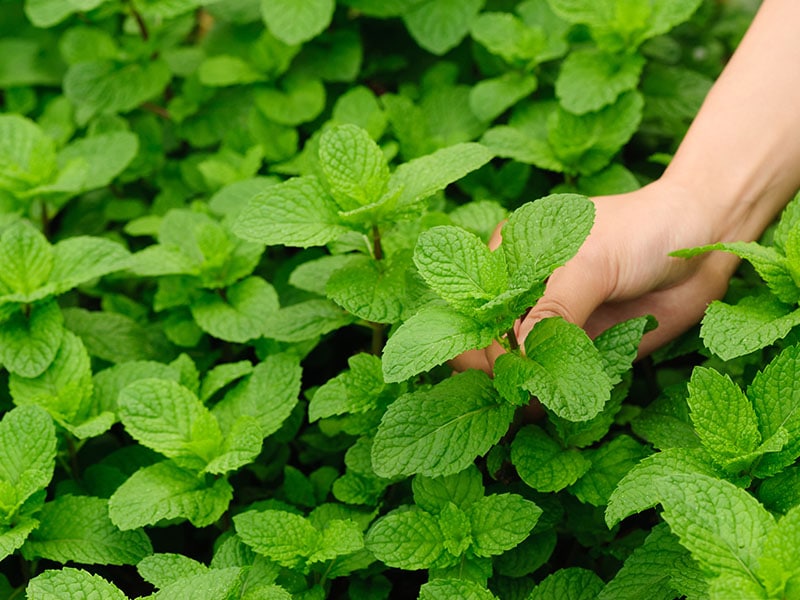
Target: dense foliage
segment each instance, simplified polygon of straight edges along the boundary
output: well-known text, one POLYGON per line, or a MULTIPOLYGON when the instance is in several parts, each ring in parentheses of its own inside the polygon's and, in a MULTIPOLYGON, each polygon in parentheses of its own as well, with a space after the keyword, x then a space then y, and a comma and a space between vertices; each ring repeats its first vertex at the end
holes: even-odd
POLYGON ((681 252, 729 251, 747 259, 725 300, 711 304, 700 328, 634 366, 640 336, 658 324, 646 316, 619 324, 595 339, 558 317, 539 321, 520 349, 511 325, 541 295, 546 278, 578 250, 593 225, 594 209, 587 196, 633 190, 658 176, 752 17, 754 1, 667 0, 0 0, 0 597, 38 600, 147 598, 209 600, 446 598, 522 600, 800 598, 800 343, 800 198, 759 243, 731 243, 681 252), (495 340, 507 347, 492 376, 475 370, 452 375, 446 361, 495 340), (503 244, 491 252, 485 242, 504 218, 503 244), (525 409, 532 395, 541 402, 545 416, 533 420, 525 409))

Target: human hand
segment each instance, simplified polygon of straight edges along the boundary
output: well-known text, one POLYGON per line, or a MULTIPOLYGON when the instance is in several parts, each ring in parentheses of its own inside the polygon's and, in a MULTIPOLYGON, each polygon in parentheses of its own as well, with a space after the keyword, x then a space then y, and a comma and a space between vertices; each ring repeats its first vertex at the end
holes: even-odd
MULTIPOLYGON (((591 233, 576 255, 550 276, 544 294, 530 311, 515 323, 515 332, 521 344, 536 322, 546 317, 559 316, 584 328, 589 336, 594 337, 614 324, 649 313, 657 319, 658 327, 644 336, 639 350, 640 356, 646 355, 682 333, 700 320, 709 302, 722 296, 738 263, 736 256, 725 253, 713 252, 688 260, 668 256, 675 250, 727 240, 733 233, 721 218, 691 192, 663 179, 634 192, 595 198, 596 216, 591 233)), ((450 362, 456 370, 477 368, 490 372, 497 357, 505 350, 497 343, 485 349, 467 352, 450 362)), ((499 226, 489 245, 495 249, 501 242, 499 226)))

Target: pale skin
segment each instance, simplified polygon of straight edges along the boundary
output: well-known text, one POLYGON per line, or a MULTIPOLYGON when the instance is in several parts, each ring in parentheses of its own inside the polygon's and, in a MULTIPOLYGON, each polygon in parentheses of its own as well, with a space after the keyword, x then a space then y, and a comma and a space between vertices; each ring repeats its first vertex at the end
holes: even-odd
MULTIPOLYGON (((549 278, 544 296, 514 325, 520 344, 538 320, 557 315, 584 328, 591 337, 626 319, 651 313, 660 325, 642 338, 640 356, 646 355, 698 323, 710 301, 721 298, 739 261, 734 255, 717 251, 688 260, 668 256, 675 250, 720 242, 756 240, 800 187, 800 0, 764 0, 746 35, 709 94, 666 171, 658 180, 634 192, 594 198, 597 218, 589 237, 575 256, 549 278)), ((503 349, 498 343, 486 349, 467 352, 451 362, 456 369, 479 368, 488 372, 503 349)), ((499 227, 489 245, 496 247, 500 242, 499 227)))

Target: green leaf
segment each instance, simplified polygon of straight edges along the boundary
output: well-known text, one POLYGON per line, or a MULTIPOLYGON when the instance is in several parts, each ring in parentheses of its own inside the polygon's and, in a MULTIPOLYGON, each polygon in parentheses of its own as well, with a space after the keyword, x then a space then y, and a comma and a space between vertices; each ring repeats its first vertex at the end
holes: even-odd
POLYGON ((437 55, 442 55, 459 44, 464 37, 468 34, 471 24, 485 4, 485 0, 424 0, 415 4, 404 12, 403 19, 412 37, 423 48, 437 55))
POLYGON ((495 119, 520 100, 529 96, 535 91, 538 85, 538 80, 533 74, 521 73, 512 71, 493 78, 483 79, 476 84, 470 92, 469 100, 471 109, 480 120, 488 122, 495 119))
POLYGON ((350 357, 348 361, 349 369, 330 379, 317 389, 309 403, 309 420, 313 422, 319 419, 349 413, 362 413, 379 408, 379 404, 387 388, 383 378, 380 359, 372 354, 361 353, 350 357))
POLYGON ((470 534, 470 522, 465 512, 451 502, 443 506, 437 515, 440 529, 443 537, 443 544, 447 552, 454 557, 460 557, 470 546, 472 542, 472 538, 470 534))
POLYGON ((683 545, 702 566, 718 574, 740 575, 751 579, 757 568, 762 544, 768 533, 775 525, 774 519, 758 501, 745 491, 729 482, 700 474, 675 473, 653 483, 659 490, 664 508, 663 516, 683 545))
POLYGON ((107 499, 66 495, 46 503, 38 517, 41 523, 28 539, 22 551, 28 560, 38 557, 65 563, 129 565, 137 563, 153 551, 149 538, 142 530, 121 531, 109 520, 107 499))
POLYGON ((345 211, 354 210, 377 201, 386 191, 390 175, 386 158, 381 149, 372 139, 367 131, 355 125, 346 124, 334 127, 324 132, 320 138, 319 147, 320 166, 330 187, 331 194, 340 208, 345 211))
POLYGON ((143 579, 158 588, 164 588, 177 581, 208 572, 209 568, 202 563, 181 554, 165 553, 156 553, 144 558, 136 564, 136 568, 143 579))
POLYGON ((767 346, 784 337, 800 322, 800 310, 793 310, 770 294, 764 293, 758 295, 745 297, 735 305, 729 305, 719 301, 712 302, 708 307, 702 321, 700 335, 708 349, 724 360, 729 360, 749 353, 767 346))
POLYGON ((177 464, 190 469, 202 470, 209 461, 219 455, 222 439, 220 428, 215 418, 193 393, 177 382, 164 379, 142 379, 132 383, 121 391, 118 401, 119 417, 127 432, 143 445, 175 460, 177 464))
POLYGON ((715 461, 725 468, 738 459, 753 452, 761 442, 756 413, 752 404, 738 386, 727 376, 708 368, 695 367, 688 385, 689 393, 688 402, 691 412, 692 423, 703 445, 715 461), (725 410, 720 410, 720 405, 725 406, 725 410))
POLYGON ((645 61, 644 57, 637 53, 621 54, 608 54, 595 49, 571 52, 563 62, 556 83, 555 91, 560 103, 566 110, 579 115, 598 110, 615 102, 621 93, 636 89, 645 61))
POLYGON ((627 558, 623 566, 598 596, 598 600, 617 600, 639 598, 649 598, 653 600, 672 600, 682 592, 676 588, 675 575, 692 573, 705 580, 696 563, 691 558, 688 551, 681 545, 665 524, 655 526, 641 546, 636 549, 627 558))
POLYGON ((406 293, 408 271, 411 266, 411 261, 407 253, 398 253, 387 259, 378 261, 366 256, 353 256, 340 268, 331 273, 324 291, 328 297, 350 313, 362 319, 376 323, 395 323, 401 319, 406 293))
POLYGON ((198 68, 196 72, 201 83, 210 87, 222 87, 252 83, 265 80, 264 75, 257 70, 249 63, 239 57, 223 54, 205 58, 198 68))
POLYGON ((22 116, 4 113, 0 118, 0 189, 12 192, 22 192, 50 180, 56 169, 55 144, 36 123, 22 116))
POLYGON ((57 242, 53 247, 54 262, 49 281, 51 293, 59 294, 96 278, 118 271, 127 267, 130 255, 126 249, 120 244, 111 240, 98 237, 78 236, 57 242))
POLYGON ((463 510, 467 510, 476 502, 484 498, 484 488, 480 471, 474 465, 470 465, 466 469, 452 475, 436 477, 428 477, 421 475, 415 476, 412 482, 412 487, 415 504, 424 510, 431 513, 437 513, 446 505, 451 502, 463 510))
POLYGON ((661 490, 655 483, 666 479, 675 473, 696 474, 714 478, 717 474, 703 450, 695 448, 671 448, 654 454, 642 460, 622 478, 609 499, 605 519, 609 529, 626 517, 656 506, 663 497, 661 490))
POLYGON ((281 125, 294 126, 311 121, 317 117, 325 108, 325 87, 321 81, 298 72, 290 73, 282 79, 280 88, 270 87, 263 87, 256 90, 254 96, 254 102, 259 111, 271 121, 281 125))
POLYGON ((558 317, 552 317, 539 321, 525 340, 526 357, 511 354, 499 357, 496 364, 496 385, 503 396, 512 398, 515 388, 521 388, 537 397, 543 405, 562 418, 572 421, 587 421, 599 414, 610 397, 611 381, 606 373, 599 353, 582 329, 558 317))
POLYGON ((39 521, 29 517, 21 516, 17 516, 14 520, 13 527, 5 525, 0 528, 0 557, 5 558, 12 555, 18 549, 23 546, 30 533, 36 529, 39 525, 39 521))
POLYGON ((599 507, 607 505, 609 498, 619 482, 641 459, 648 455, 647 449, 633 438, 626 435, 620 435, 596 449, 591 449, 584 451, 583 456, 591 461, 591 467, 578 481, 571 486, 570 490, 581 502, 599 507))
POLYGON ((208 526, 218 520, 227 509, 233 494, 233 489, 225 479, 207 480, 205 476, 199 476, 194 472, 183 469, 171 461, 163 461, 138 470, 114 492, 109 501, 109 515, 113 523, 123 531, 156 524, 160 521, 168 519, 187 519, 197 528, 208 526))
POLYGON ((655 319, 650 316, 643 316, 627 320, 610 327, 594 339, 593 343, 600 353, 604 368, 607 374, 611 379, 613 385, 618 384, 622 379, 622 375, 630 369, 637 355, 638 349, 642 336, 656 326, 655 319))
POLYGON ((489 162, 495 156, 489 148, 477 143, 468 142, 455 144, 401 164, 390 177, 388 196, 399 195, 396 201, 396 212, 402 215, 403 210, 422 212, 417 208, 419 203, 454 182, 489 162))
POLYGON ((28 317, 21 311, 14 314, 0 326, 0 361, 9 372, 25 377, 37 377, 45 371, 55 358, 63 336, 63 318, 56 302, 50 300, 45 302, 32 305, 28 317))
POLYGON ((54 0, 25 0, 25 14, 36 27, 45 28, 55 25, 74 13, 89 11, 105 3, 108 0, 68 0, 64 1, 54 0))
POLYGON ((80 139, 68 145, 58 153, 59 174, 54 182, 33 190, 32 194, 47 192, 64 192, 75 194, 107 186, 129 165, 136 155, 139 147, 138 137, 133 133, 125 131, 119 131, 80 139))
POLYGON ((365 538, 365 547, 387 566, 411 570, 426 569, 433 565, 445 551, 444 538, 436 517, 415 507, 411 507, 406 510, 393 511, 377 521, 369 530, 365 538))
MULTIPOLYGON (((800 571, 800 560, 794 549, 800 541, 800 507, 795 507, 782 517, 769 533, 768 537, 764 542, 763 549, 758 560, 759 568, 758 574, 763 582, 767 583, 768 588, 775 588, 779 591, 785 584, 785 580, 791 576, 796 577, 800 571)), ((787 596, 791 595, 785 590, 781 590, 787 596)))
POLYGON ((475 556, 492 556, 500 554, 520 544, 530 533, 542 514, 542 510, 534 503, 516 494, 491 494, 470 505, 467 511, 471 524, 472 545, 475 556))
POLYGON ((591 467, 591 462, 582 456, 577 450, 563 448, 541 428, 531 425, 525 427, 518 432, 511 446, 511 460, 522 480, 533 489, 543 492, 559 491, 574 483, 591 467))
POLYGON ((414 253, 414 261, 420 274, 429 286, 454 308, 470 315, 483 304, 505 291, 507 284, 503 254, 499 252, 492 252, 484 242, 475 235, 461 228, 452 226, 438 226, 420 233, 414 253))
POLYGON ((245 239, 271 245, 281 244, 304 247, 325 245, 346 233, 348 229, 340 224, 338 213, 335 205, 316 178, 309 176, 290 180, 271 187, 253 198, 242 211, 233 226, 233 232, 245 239))
POLYGON ((307 519, 302 516, 279 510, 266 510, 262 511, 248 511, 235 516, 233 520, 237 535, 256 552, 285 567, 296 568, 302 564, 303 560, 312 555, 321 541, 322 535, 307 519))
POLYGON ((27 599, 32 600, 62 600, 66 598, 73 600, 127 600, 127 596, 114 585, 98 575, 91 574, 83 570, 67 567, 57 570, 53 569, 45 571, 30 581, 26 589, 27 599))
POLYGON ((449 600, 455 598, 462 600, 496 600, 496 596, 487 589, 477 583, 463 579, 435 579, 421 586, 418 600, 449 600))
POLYGON ((512 14, 503 12, 482 12, 471 24, 471 34, 474 39, 487 48, 490 52, 499 56, 511 64, 522 63, 528 68, 532 67, 538 62, 536 58, 544 48, 546 43, 544 30, 539 27, 530 27, 523 20, 512 14))
POLYGON ((274 36, 284 42, 291 45, 300 44, 314 38, 328 27, 331 21, 335 7, 335 0, 261 0, 261 13, 264 21, 274 36))
POLYGON ((595 206, 585 197, 574 194, 554 194, 526 204, 513 212, 502 229, 503 242, 501 246, 508 266, 509 278, 513 286, 527 290, 535 283, 541 282, 576 253, 588 236, 594 222, 595 206))
POLYGON ((79 124, 84 124, 97 115, 129 112, 148 100, 152 100, 163 93, 171 78, 171 72, 163 59, 153 59, 143 63, 130 62, 122 66, 115 62, 107 60, 96 60, 77 63, 69 67, 63 81, 64 95, 76 105, 76 119, 79 124))
POLYGON ((301 342, 315 338, 345 326, 356 320, 354 316, 346 312, 328 300, 309 300, 281 308, 269 315, 261 325, 262 334, 266 337, 286 342, 301 342))
POLYGON ((301 367, 297 358, 288 354, 273 354, 253 368, 252 374, 227 393, 223 399, 213 407, 213 414, 219 421, 223 431, 227 433, 234 425, 240 416, 245 415, 252 417, 258 422, 262 437, 270 435, 279 429, 292 412, 297 403, 301 385, 301 367))
POLYGON ((513 407, 498 403, 498 398, 487 375, 482 372, 470 370, 443 381, 433 388, 403 395, 390 405, 378 428, 372 450, 373 467, 378 475, 388 477, 418 473, 429 476, 451 475, 458 472, 470 465, 477 456, 482 456, 506 431, 513 414, 513 407))
POLYGON ((731 253, 750 262, 775 296, 784 303, 795 304, 800 300, 800 289, 792 276, 790 262, 775 248, 762 246, 756 242, 732 242, 730 243, 719 243, 675 252, 671 255, 688 258, 713 250, 719 250, 731 253))
POLYGON ((387 382, 398 382, 430 369, 468 350, 490 346, 496 331, 447 307, 437 306, 430 306, 419 311, 401 325, 389 339, 384 347, 383 362, 384 377, 387 382))
POLYGON ((237 596, 242 588, 244 576, 243 569, 238 567, 214 569, 207 572, 180 579, 168 585, 149 598, 153 600, 221 600, 237 596))
POLYGON ((48 485, 53 475, 57 440, 54 426, 52 420, 41 408, 33 406, 23 406, 14 408, 6 412, 0 424, 0 485, 6 484, 12 488, 16 502, 11 506, 0 506, 5 515, 10 515, 31 496, 48 485))
POLYGON ((594 600, 604 587, 603 581, 594 572, 581 568, 573 567, 559 570, 545 578, 533 591, 528 598, 532 600, 547 600, 557 598, 567 598, 571 600, 594 600))
POLYGON ((759 473, 772 474, 793 463, 800 454, 800 385, 797 378, 800 367, 800 346, 792 346, 784 350, 755 376, 748 390, 758 423, 758 429, 763 440, 768 440, 783 429, 788 433, 788 444, 781 451, 767 454, 762 457, 757 468, 759 473))
POLYGON ((6 229, 0 238, 0 260, 4 266, 0 274, 0 284, 20 296, 23 302, 25 297, 36 298, 33 294, 46 284, 53 268, 53 251, 45 236, 26 221, 19 220, 6 229))
POLYGON ((261 451, 264 435, 257 419, 248 415, 242 415, 237 418, 228 432, 222 445, 219 449, 217 455, 205 467, 203 471, 207 473, 218 474, 224 474, 236 470, 245 465, 254 461, 261 451))
POLYGON ((206 402, 215 394, 232 382, 237 380, 252 373, 253 367, 249 360, 243 360, 232 363, 226 363, 218 364, 207 372, 203 379, 200 392, 198 396, 202 402, 206 402))
MULTIPOLYGON (((55 420, 65 426, 76 426, 86 421, 99 416, 103 411, 101 407, 93 406, 92 397, 93 388, 90 358, 79 338, 70 332, 65 332, 64 337, 54 360, 44 373, 34 378, 25 378, 12 374, 8 383, 12 397, 16 405, 36 404, 48 411, 55 420)), ((110 413, 107 418, 113 423, 114 415, 110 413)))
POLYGON ((259 277, 251 276, 236 283, 225 289, 223 295, 204 291, 190 306, 193 318, 202 329, 215 337, 229 342, 244 343, 261 336, 260 330, 264 321, 279 309, 278 296, 272 285, 259 277))

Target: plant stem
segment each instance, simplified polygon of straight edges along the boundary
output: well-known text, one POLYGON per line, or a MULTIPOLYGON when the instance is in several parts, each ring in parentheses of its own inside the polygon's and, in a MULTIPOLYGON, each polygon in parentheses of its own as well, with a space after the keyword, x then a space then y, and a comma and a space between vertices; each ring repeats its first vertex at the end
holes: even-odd
POLYGON ((512 326, 507 332, 507 337, 511 350, 519 350, 519 343, 514 330, 512 326))
POLYGON ((380 232, 377 224, 372 226, 372 235, 373 253, 373 257, 377 260, 383 260, 384 256, 382 246, 380 232))
POLYGON ((69 459, 70 470, 71 470, 73 479, 77 480, 80 472, 79 465, 77 458, 77 450, 74 439, 68 432, 65 437, 69 459))
POLYGON ((146 41, 149 40, 149 32, 146 24, 141 14, 136 9, 133 5, 129 3, 130 10, 132 15, 136 22, 140 32, 142 39, 146 41))
POLYGON ((377 356, 381 355, 384 343, 385 324, 371 322, 370 325, 372 331, 371 354, 377 356))

